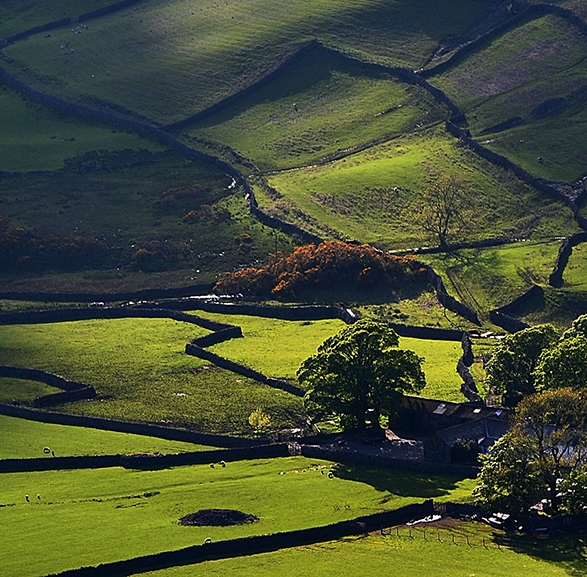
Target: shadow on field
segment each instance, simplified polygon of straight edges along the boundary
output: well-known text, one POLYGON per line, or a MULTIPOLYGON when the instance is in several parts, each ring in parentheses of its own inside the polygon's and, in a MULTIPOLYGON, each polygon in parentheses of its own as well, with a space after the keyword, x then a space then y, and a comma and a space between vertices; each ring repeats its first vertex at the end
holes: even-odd
POLYGON ((446 495, 457 487, 456 483, 461 479, 456 478, 425 474, 414 471, 373 469, 359 466, 351 466, 338 464, 333 470, 334 475, 342 479, 361 482, 370 485, 379 491, 386 492, 399 496, 421 498, 425 499, 436 498, 446 495))
POLYGON ((587 575, 587 539, 586 535, 573 534, 560 536, 545 540, 540 540, 529 535, 512 535, 497 533, 494 537, 494 541, 500 545, 505 546, 518 553, 522 553, 555 564, 558 568, 562 567, 568 574, 574 577, 582 577, 587 575))

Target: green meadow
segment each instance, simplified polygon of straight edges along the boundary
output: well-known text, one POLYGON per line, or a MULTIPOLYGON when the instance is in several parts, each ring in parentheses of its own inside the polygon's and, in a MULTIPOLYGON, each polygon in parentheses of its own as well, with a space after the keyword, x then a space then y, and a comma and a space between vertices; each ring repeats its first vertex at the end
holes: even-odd
POLYGON ((442 577, 502 577, 505 571, 513 577, 524 577, 528 575, 561 577, 571 575, 578 575, 587 570, 583 556, 584 546, 581 539, 556 539, 552 553, 529 539, 509 539, 499 532, 479 523, 450 522, 450 524, 425 524, 412 529, 405 527, 386 531, 387 535, 372 534, 368 536, 351 537, 340 540, 245 557, 206 562, 199 564, 146 573, 150 577, 192 577, 226 575, 240 577, 281 575, 285 577, 326 577, 334 574, 343 577, 368 577, 393 571, 394 577, 428 577, 432 574, 442 577))
POLYGON ((587 161, 583 152, 587 146, 586 136, 587 132, 587 112, 581 107, 548 119, 533 121, 528 126, 524 125, 495 135, 489 135, 485 145, 492 150, 509 158, 534 175, 543 178, 559 181, 573 182, 587 174, 587 161))
POLYGON ((585 98, 583 87, 587 81, 587 41, 574 26, 555 16, 544 16, 509 31, 456 64, 438 77, 433 78, 432 82, 447 92, 467 113, 473 136, 497 152, 503 154, 535 175, 554 180, 573 181, 587 173, 587 163, 581 152, 584 148, 585 98), (515 117, 523 124, 515 128, 498 126, 515 117))
MULTIPOLYGON (((341 320, 313 321, 285 321, 257 317, 236 315, 232 316, 209 313, 197 313, 214 320, 235 324, 242 327, 244 338, 227 341, 209 348, 215 353, 250 367, 269 376, 295 380, 296 372, 302 362, 315 353, 320 344, 345 326, 341 320)), ((404 337, 400 337, 400 348, 411 349, 424 359, 423 368, 426 375, 427 385, 420 395, 427 397, 455 401, 463 401, 460 391, 461 380, 456 371, 456 365, 462 354, 461 342, 449 341, 437 341, 404 337)))
POLYGON ((2 433, 2 442, 0 446, 0 459, 48 458, 43 449, 49 447, 57 457, 85 455, 105 455, 159 452, 165 454, 170 454, 210 449, 211 448, 184 442, 174 441, 138 435, 80 427, 51 424, 0 415, 0 429, 2 433))
POLYGON ((295 457, 259 461, 229 462, 226 467, 193 466, 154 471, 110 469, 3 474, 0 495, 0 535, 3 545, 0 555, 0 562, 7 575, 34 576, 86 565, 101 563, 204 543, 205 539, 219 540, 298 529, 331 523, 428 499, 466 500, 472 487, 471 480, 391 470, 381 472, 372 469, 335 467, 333 479, 325 475, 334 465, 328 462, 295 457), (186 527, 178 525, 179 517, 206 508, 236 509, 259 516, 260 520, 253 524, 227 527, 186 527), (68 547, 55 547, 55 534, 68 547), (25 493, 33 496, 30 503, 25 502, 25 493))
MULTIPOLYGON (((301 410, 301 401, 291 395, 217 368, 184 353, 185 345, 193 338, 207 334, 206 330, 191 324, 164 319, 119 319, 32 325, 0 326, 0 364, 43 369, 94 386, 98 394, 98 399, 67 404, 59 409, 72 413, 139 421, 162 421, 209 432, 251 433, 247 418, 255 409, 261 408, 270 414, 276 427, 296 426, 301 410)), ((9 401, 15 398, 21 400, 9 383, 9 390, 0 396, 9 401)), ((31 398, 30 393, 23 401, 31 398)))
POLYGON ((559 17, 549 15, 528 22, 509 31, 465 58, 433 81, 470 114, 473 127, 477 131, 503 121, 512 116, 528 114, 534 107, 553 96, 566 95, 578 86, 578 82, 585 82, 585 59, 587 55, 587 39, 581 35, 578 29, 559 17))
POLYGON ((462 317, 444 308, 440 303, 435 293, 424 291, 416 298, 406 298, 397 302, 358 306, 357 308, 363 316, 376 319, 389 321, 393 323, 463 330, 475 328, 475 325, 462 317))
POLYGON ((587 244, 583 243, 573 248, 573 249, 563 276, 563 284, 562 288, 545 287, 544 298, 537 299, 530 303, 520 312, 520 316, 528 323, 535 324, 548 322, 553 324, 561 330, 567 329, 577 316, 587 313, 587 270, 585 266, 585 259, 587 255, 587 244))
POLYGON ((520 242, 508 245, 479 249, 467 249, 444 254, 418 255, 421 259, 430 264, 442 277, 449 292, 479 312, 485 314, 490 310, 506 304, 535 284, 547 284, 549 276, 553 269, 561 240, 539 242, 520 242))
POLYGON ((53 270, 42 271, 46 278, 35 277, 38 271, 20 267, 4 278, 14 289, 31 290, 38 284, 45 290, 53 289, 71 291, 72 286, 93 292, 143 288, 147 286, 184 285, 213 282, 219 273, 266 258, 268 252, 278 249, 288 253, 292 245, 291 238, 267 228, 250 215, 241 188, 232 187, 232 178, 212 165, 185 159, 172 153, 125 149, 111 152, 103 150, 70 158, 63 169, 48 173, 31 173, 0 176, 0 215, 10 218, 10 225, 32 229, 37 233, 55 235, 61 238, 80 235, 97 239, 107 246, 107 253, 93 271, 82 263, 76 263, 83 271, 60 276, 53 270), (139 262, 135 255, 141 247, 153 253, 151 261, 139 262), (240 235, 247 235, 248 242, 241 246, 240 235))
POLYGON ((284 198, 273 199, 260 195, 259 201, 270 212, 300 223, 309 228, 325 225, 327 233, 375 244, 381 248, 406 248, 420 246, 423 241, 417 222, 418 193, 435 174, 453 174, 461 178, 475 208, 476 218, 466 234, 468 240, 491 236, 540 237, 560 235, 562 230, 575 231, 576 226, 568 209, 543 197, 505 172, 484 162, 466 149, 458 146, 458 142, 439 128, 404 136, 323 166, 316 166, 270 174, 268 181, 284 198), (534 207, 531 215, 527 210, 530 203, 534 207))
POLYGON ((244 339, 234 339, 209 347, 212 352, 248 366, 268 376, 295 380, 297 369, 306 358, 316 353, 318 346, 324 341, 346 327, 344 322, 338 319, 314 321, 290 321, 243 315, 227 315, 195 311, 198 315, 220 322, 238 325, 242 328, 244 339))
POLYGON ((23 172, 59 169, 63 167, 64 160, 94 150, 146 149, 159 152, 163 148, 156 143, 132 133, 128 133, 61 114, 35 103, 31 103, 15 92, 4 87, 0 87, 0 104, 2 123, 2 130, 0 134, 0 172, 23 172))
POLYGON ((387 74, 366 70, 358 65, 345 62, 323 49, 314 49, 284 71, 270 83, 226 109, 191 126, 187 133, 192 137, 209 139, 229 145, 248 158, 252 159, 262 171, 304 165, 322 158, 355 150, 365 143, 388 138, 410 130, 417 125, 434 123, 444 118, 446 113, 423 88, 406 85, 387 74))
POLYGON ((488 12, 489 8, 483 1, 448 0, 442 7, 432 0, 383 2, 379 0, 346 0, 342 3, 329 0, 297 0, 287 3, 259 0, 253 9, 245 0, 233 0, 219 4, 212 0, 204 0, 196 5, 190 0, 153 0, 90 22, 77 34, 69 27, 51 32, 51 36, 39 35, 5 48, 4 53, 15 61, 8 68, 22 79, 62 96, 93 105, 113 102, 129 115, 138 114, 164 124, 179 120, 200 110, 252 83, 274 68, 286 57, 315 37, 329 45, 372 59, 416 68, 423 65, 441 39, 461 34, 488 12))

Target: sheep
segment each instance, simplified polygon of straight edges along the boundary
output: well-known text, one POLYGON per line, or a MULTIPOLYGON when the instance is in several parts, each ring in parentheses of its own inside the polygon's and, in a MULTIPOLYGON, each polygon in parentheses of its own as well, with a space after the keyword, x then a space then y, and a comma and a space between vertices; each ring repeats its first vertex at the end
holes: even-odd
POLYGON ((25 497, 26 502, 30 502, 30 499, 28 494, 26 494, 25 497))

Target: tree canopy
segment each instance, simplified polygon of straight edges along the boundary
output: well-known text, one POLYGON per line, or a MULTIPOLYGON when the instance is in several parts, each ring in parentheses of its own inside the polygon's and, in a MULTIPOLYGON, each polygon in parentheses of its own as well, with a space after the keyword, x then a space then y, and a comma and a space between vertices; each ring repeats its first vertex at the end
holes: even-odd
POLYGON ((517 514, 528 512, 531 506, 542 500, 546 500, 554 514, 581 510, 587 507, 587 397, 583 392, 569 388, 561 388, 530 395, 523 399, 517 407, 511 430, 495 444, 487 456, 482 457, 482 467, 474 494, 480 504, 490 511, 499 511, 517 514))
POLYGON ((557 338, 557 333, 551 325, 539 325, 506 336, 497 347, 486 367, 487 383, 494 392, 509 397, 530 394, 536 391, 534 372, 543 351, 555 343, 557 338))
POLYGON ((366 429, 368 423, 378 429, 380 415, 389 416, 397 412, 403 394, 420 392, 426 383, 421 367, 422 360, 413 351, 398 349, 399 337, 388 324, 369 320, 360 320, 326 340, 318 349, 317 353, 304 361, 297 372, 299 384, 306 389, 304 401, 308 413, 319 420, 332 415, 340 416, 344 428, 366 429))

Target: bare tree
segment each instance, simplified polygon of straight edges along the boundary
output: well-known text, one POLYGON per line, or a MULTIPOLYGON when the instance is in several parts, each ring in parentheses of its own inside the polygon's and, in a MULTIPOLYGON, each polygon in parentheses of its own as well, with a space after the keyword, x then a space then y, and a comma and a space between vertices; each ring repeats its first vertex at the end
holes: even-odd
POLYGON ((467 197, 462 180, 454 174, 438 176, 427 186, 422 191, 420 197, 420 203, 414 212, 416 220, 426 237, 442 246, 447 245, 449 241, 459 237, 472 214, 470 201, 467 197))

